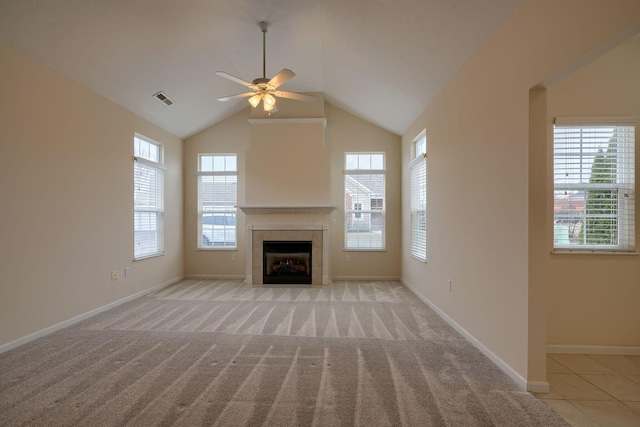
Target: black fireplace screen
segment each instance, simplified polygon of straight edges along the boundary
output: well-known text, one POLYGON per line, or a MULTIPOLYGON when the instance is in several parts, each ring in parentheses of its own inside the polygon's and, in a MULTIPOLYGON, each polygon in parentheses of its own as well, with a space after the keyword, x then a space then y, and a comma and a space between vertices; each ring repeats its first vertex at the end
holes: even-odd
POLYGON ((312 284, 311 267, 312 241, 263 241, 263 284, 312 284))

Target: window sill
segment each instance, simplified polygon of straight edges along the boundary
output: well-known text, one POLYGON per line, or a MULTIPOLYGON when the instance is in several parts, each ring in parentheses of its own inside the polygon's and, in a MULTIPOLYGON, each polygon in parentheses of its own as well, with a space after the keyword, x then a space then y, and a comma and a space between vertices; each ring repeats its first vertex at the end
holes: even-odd
POLYGON ((140 261, 152 258, 160 257, 165 255, 165 252, 160 252, 162 253, 156 253, 143 256, 139 257, 133 259, 134 262, 139 261, 140 261))
POLYGON ((369 249, 367 248, 345 248, 344 247, 343 252, 387 252, 386 248, 380 248, 382 249, 374 248, 369 249))
POLYGON ((640 252, 634 251, 618 251, 588 250, 555 250, 551 251, 551 255, 603 255, 610 256, 614 255, 621 256, 636 256, 640 255, 640 252))
POLYGON ((219 248, 198 248, 195 250, 200 251, 237 251, 239 250, 238 247, 221 247, 219 248))

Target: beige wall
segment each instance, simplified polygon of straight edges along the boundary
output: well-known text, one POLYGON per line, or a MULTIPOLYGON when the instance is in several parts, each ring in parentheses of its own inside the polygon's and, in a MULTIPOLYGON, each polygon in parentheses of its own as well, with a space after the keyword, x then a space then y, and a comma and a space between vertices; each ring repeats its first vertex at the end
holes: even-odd
MULTIPOLYGON (((278 111, 262 122, 252 124, 252 143, 246 154, 245 183, 245 204, 250 205, 299 204, 328 204, 330 197, 330 152, 324 144, 324 124, 320 122, 306 122, 302 120, 293 123, 275 124, 273 119, 292 118, 298 119, 311 118, 317 119, 324 117, 324 97, 318 93, 314 102, 300 102, 285 100, 277 102, 278 111), (304 116, 299 115, 305 112, 304 116)), ((252 117, 264 116, 263 109, 251 109, 252 117)))
MULTIPOLYGON (((296 105, 305 111, 304 117, 326 117, 327 125, 324 130, 320 124, 248 124, 250 112, 248 108, 225 120, 189 138, 185 144, 185 275, 192 276, 240 277, 245 275, 246 257, 246 216, 241 211, 238 216, 238 250, 197 250, 197 154, 202 153, 237 153, 239 169, 238 205, 287 204, 329 204, 337 207, 328 220, 322 215, 311 215, 310 221, 315 224, 320 220, 324 223, 336 218, 336 226, 330 225, 330 268, 332 277, 399 277, 400 241, 400 138, 327 103, 315 108, 310 104, 278 100, 279 113, 270 118, 301 117, 296 105), (387 250, 380 252, 350 252, 350 262, 344 262, 344 237, 342 225, 344 220, 343 183, 344 153, 353 151, 384 151, 387 155, 387 250), (232 254, 236 254, 236 261, 232 261, 232 254)), ((290 221, 282 217, 272 219, 264 214, 253 218, 260 223, 290 221)), ((299 218, 290 217, 291 222, 299 223, 299 218)))
MULTIPOLYGON (((553 216, 548 208, 544 218, 547 226, 541 234, 546 238, 546 255, 541 261, 540 267, 548 271, 547 283, 548 307, 548 345, 616 346, 640 346, 640 311, 637 306, 640 299, 640 256, 551 255, 553 216)), ((617 116, 640 116, 640 39, 633 39, 623 44, 547 89, 547 152, 551 154, 552 140, 552 125, 554 117, 617 116)), ((550 183, 552 159, 549 154, 546 178, 550 183)), ((640 164, 640 150, 636 149, 636 164, 640 164)), ((547 203, 553 203, 550 190, 547 203)), ((636 217, 640 207, 636 198, 636 217)))
POLYGON ((247 153, 245 175, 246 184, 245 191, 247 205, 291 204, 328 204, 330 196, 329 151, 324 147, 323 138, 324 130, 322 122, 309 124, 252 124, 252 144, 247 153))
POLYGON ((0 345, 7 343, 136 293, 181 276, 183 267, 182 234, 182 141, 176 137, 0 43, 0 236, 0 345), (135 131, 163 144, 165 148, 166 178, 166 255, 133 263, 133 138, 135 131), (119 270, 120 280, 111 281, 111 270, 119 270), (131 266, 131 278, 124 278, 125 266, 131 266))
POLYGON ((599 43, 621 31, 628 24, 640 25, 640 1, 581 1, 523 0, 403 136, 403 246, 402 277, 476 339, 522 381, 545 383, 545 329, 544 284, 535 276, 529 277, 530 246, 529 237, 529 90, 599 43), (428 143, 428 183, 427 264, 409 257, 409 204, 408 168, 411 140, 425 127, 428 143), (452 292, 447 291, 447 278, 452 280, 452 292))
POLYGON ((325 111, 328 124, 325 134, 325 141, 331 153, 331 204, 339 208, 334 214, 338 226, 330 226, 330 259, 332 276, 338 278, 361 277, 400 278, 401 234, 401 142, 400 137, 379 128, 331 104, 326 104, 325 111), (369 252, 357 251, 344 252, 344 157, 346 152, 360 152, 359 151, 386 152, 386 250, 369 252), (349 255, 350 261, 345 261, 345 254, 349 255))
POLYGON ((238 179, 238 205, 245 205, 245 174, 241 172, 246 170, 246 153, 251 145, 251 127, 248 122, 250 112, 247 108, 187 139, 184 145, 184 210, 185 224, 184 241, 185 255, 184 262, 185 276, 210 276, 243 278, 245 274, 246 251, 245 228, 245 219, 243 214, 239 213, 237 220, 238 236, 238 250, 197 250, 197 162, 199 154, 237 153, 238 179), (236 255, 236 260, 232 262, 232 255, 236 255))

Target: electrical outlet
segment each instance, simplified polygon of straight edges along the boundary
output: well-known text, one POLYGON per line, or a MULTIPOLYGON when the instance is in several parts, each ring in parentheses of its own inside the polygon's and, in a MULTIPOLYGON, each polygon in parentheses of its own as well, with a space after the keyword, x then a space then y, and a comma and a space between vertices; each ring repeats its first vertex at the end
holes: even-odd
POLYGON ((118 270, 113 270, 111 273, 111 280, 114 281, 119 279, 119 275, 118 270))
POLYGON ((350 256, 347 254, 345 254, 344 260, 346 261, 344 262, 349 262, 350 260, 350 256))
POLYGON ((448 285, 448 291, 451 292, 452 290, 452 281, 449 279, 447 279, 448 285))
POLYGON ((125 278, 129 278, 130 276, 130 267, 125 267, 124 271, 125 275, 125 278))
POLYGON ((235 253, 231 255, 231 260, 233 261, 237 261, 237 253, 236 255, 235 253))

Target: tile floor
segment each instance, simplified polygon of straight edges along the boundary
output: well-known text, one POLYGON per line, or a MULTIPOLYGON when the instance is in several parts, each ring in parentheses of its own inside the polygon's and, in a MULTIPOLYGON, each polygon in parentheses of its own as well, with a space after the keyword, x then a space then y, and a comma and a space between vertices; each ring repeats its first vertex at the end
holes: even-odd
POLYGON ((633 426, 640 427, 640 356, 557 354, 549 354, 547 360, 547 371, 550 393, 535 393, 536 397, 542 400, 552 408, 572 426, 633 426))

